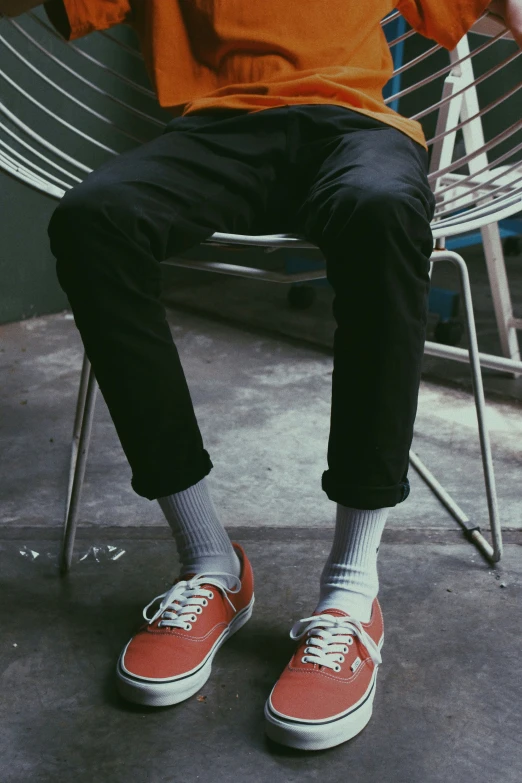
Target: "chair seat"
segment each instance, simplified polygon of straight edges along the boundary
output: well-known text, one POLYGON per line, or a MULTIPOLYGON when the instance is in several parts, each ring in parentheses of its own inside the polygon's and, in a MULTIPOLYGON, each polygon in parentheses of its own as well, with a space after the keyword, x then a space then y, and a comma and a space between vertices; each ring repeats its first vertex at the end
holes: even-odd
POLYGON ((200 244, 205 245, 234 246, 241 245, 267 247, 277 247, 282 248, 287 247, 309 249, 317 250, 317 246, 310 242, 295 234, 244 235, 219 232, 215 232, 209 239, 200 244))
MULTIPOLYGON (((510 192, 493 199, 489 202, 439 220, 436 217, 432 224, 432 231, 434 239, 462 234, 490 224, 494 215, 494 222, 522 212, 522 185, 510 192)), ((275 248, 296 248, 317 250, 317 245, 307 241, 296 234, 245 235, 220 232, 216 232, 208 239, 200 244, 205 245, 234 246, 253 246, 275 248)))

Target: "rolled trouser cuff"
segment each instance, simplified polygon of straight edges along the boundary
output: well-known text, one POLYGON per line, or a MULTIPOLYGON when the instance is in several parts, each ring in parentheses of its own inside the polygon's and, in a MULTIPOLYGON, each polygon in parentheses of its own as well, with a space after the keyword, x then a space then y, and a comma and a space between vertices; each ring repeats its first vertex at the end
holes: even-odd
POLYGON ((148 499, 153 500, 183 491, 197 483, 210 473, 213 464, 207 451, 203 449, 198 459, 192 461, 181 471, 178 466, 162 466, 161 472, 155 471, 153 475, 143 476, 132 475, 131 486, 137 494, 148 499))
POLYGON ((378 487, 370 486, 353 485, 336 480, 332 476, 331 471, 327 470, 322 474, 322 488, 330 500, 345 506, 358 509, 371 510, 387 507, 392 507, 404 501, 410 493, 410 485, 407 477, 396 485, 378 487))

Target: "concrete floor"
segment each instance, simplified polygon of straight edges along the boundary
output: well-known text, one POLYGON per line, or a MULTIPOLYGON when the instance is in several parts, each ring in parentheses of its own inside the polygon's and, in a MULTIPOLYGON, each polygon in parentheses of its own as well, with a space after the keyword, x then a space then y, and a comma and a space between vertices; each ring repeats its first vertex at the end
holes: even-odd
MULTIPOLYGON (((188 780, 228 781, 233 776, 254 781, 330 781, 439 783, 455 779, 468 783, 518 783, 522 778, 520 644, 522 509, 520 486, 522 427, 517 382, 497 376, 487 388, 489 425, 505 546, 503 561, 494 569, 462 535, 459 526, 411 468, 411 496, 391 511, 380 553, 380 596, 387 629, 373 719, 356 739, 331 750, 309 753, 279 747, 263 737, 263 704, 294 648, 288 634, 293 623, 315 609, 320 573, 332 542, 335 508, 320 488, 329 431, 331 352, 314 337, 318 325, 331 330, 324 317, 327 288, 309 312, 288 314, 279 295, 281 317, 297 334, 274 333, 275 302, 267 289, 264 310, 259 292, 253 308, 260 322, 241 321, 237 281, 221 279, 215 305, 202 312, 203 278, 175 270, 165 300, 184 299, 169 310, 169 320, 183 363, 205 444, 215 465, 208 478, 216 507, 232 539, 243 543, 252 563, 257 586, 253 619, 218 652, 210 680, 198 695, 176 706, 156 710, 125 703, 115 691, 115 665, 121 649, 142 621, 142 610, 178 573, 175 546, 158 504, 137 496, 130 487, 130 471, 101 394, 98 398, 72 571, 61 579, 57 570, 72 425, 82 354, 81 341, 69 312, 0 326, 0 439, 2 443, 0 555, 2 596, 0 779, 3 783, 92 781, 146 783, 188 780)), ((472 520, 477 519, 487 535, 488 521, 474 405, 452 362, 447 361, 423 374, 413 448, 472 520)), ((494 332, 485 307, 479 342, 494 332)))

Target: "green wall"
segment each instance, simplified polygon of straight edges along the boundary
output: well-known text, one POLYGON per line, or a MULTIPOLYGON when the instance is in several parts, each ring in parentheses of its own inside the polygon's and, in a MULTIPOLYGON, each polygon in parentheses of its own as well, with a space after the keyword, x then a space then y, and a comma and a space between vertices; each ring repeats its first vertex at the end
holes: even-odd
MULTIPOLYGON (((59 200, 40 192, 0 169, 0 324, 68 309, 68 301, 56 278, 54 257, 50 251, 47 226, 59 200)), ((110 74, 105 74, 96 66, 79 58, 71 47, 76 46, 149 89, 150 83, 141 60, 133 57, 100 34, 96 33, 68 44, 51 36, 28 13, 12 20, 61 61, 98 86, 102 86, 114 95, 166 123, 172 116, 159 107, 156 100, 142 95, 110 74)), ((0 41, 0 69, 32 96, 65 120, 121 153, 136 146, 135 142, 116 132, 40 79, 0 41)), ((40 71, 93 109, 146 141, 160 133, 161 129, 133 116, 124 107, 118 106, 80 82, 43 54, 5 19, 0 19, 0 35, 40 71)), ((0 100, 9 110, 46 139, 94 170, 107 158, 107 153, 92 147, 22 96, 4 79, 0 77, 0 100)), ((69 170, 69 166, 17 128, 9 119, 0 114, 0 122, 38 150, 69 170)), ((132 47, 137 48, 137 37, 131 28, 121 25, 111 29, 108 34, 132 47)), ((28 153, 0 127, 0 138, 21 154, 28 153)), ((33 13, 41 20, 51 25, 42 6, 33 13)), ((34 163, 49 171, 48 164, 31 155, 34 163)))

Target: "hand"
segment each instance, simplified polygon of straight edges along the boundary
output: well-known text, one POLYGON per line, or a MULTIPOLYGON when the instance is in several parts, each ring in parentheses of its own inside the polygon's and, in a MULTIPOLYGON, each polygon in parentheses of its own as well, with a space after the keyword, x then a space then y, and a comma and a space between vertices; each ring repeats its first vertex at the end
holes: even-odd
POLYGON ((500 17, 505 25, 511 32, 520 49, 522 50, 522 0, 493 0, 486 10, 500 17))

